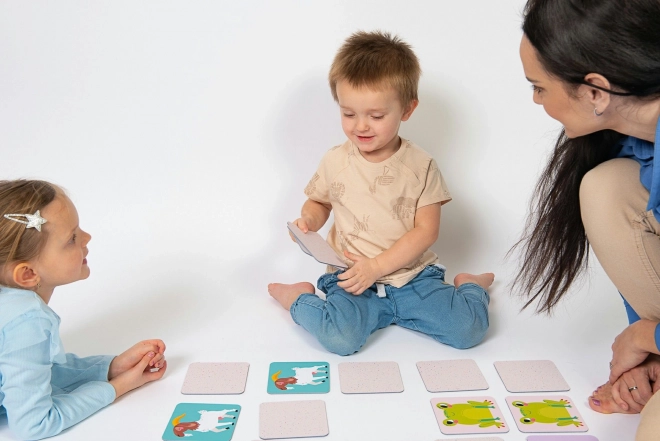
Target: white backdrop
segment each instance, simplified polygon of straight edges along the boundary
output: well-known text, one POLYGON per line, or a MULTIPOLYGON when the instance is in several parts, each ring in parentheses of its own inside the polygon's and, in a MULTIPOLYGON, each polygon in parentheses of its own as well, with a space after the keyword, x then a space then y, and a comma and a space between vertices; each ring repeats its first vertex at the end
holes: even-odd
MULTIPOLYGON (((233 440, 258 439, 258 403, 298 398, 266 395, 267 365, 273 361, 328 360, 334 380, 330 394, 319 397, 327 402, 331 440, 431 440, 452 438, 440 433, 428 400, 439 395, 426 392, 414 364, 420 360, 475 358, 491 386, 487 392, 503 406, 507 393, 491 363, 511 359, 553 359, 565 377, 591 432, 602 441, 631 440, 638 416, 603 416, 588 409, 585 398, 607 378, 611 341, 627 322, 616 290, 593 259, 589 282, 575 288, 551 319, 520 311, 521 304, 508 289, 517 264, 504 255, 520 235, 532 189, 560 128, 533 101, 518 58, 522 0, 456 2, 444 1, 180 1, 0 1, 0 178, 44 178, 65 187, 79 210, 82 227, 93 235, 88 260, 93 273, 88 280, 59 288, 50 304, 62 318, 62 336, 68 351, 84 355, 119 352, 142 338, 162 338, 168 345, 169 370, 165 378, 130 394, 58 437, 62 440, 158 440, 178 402, 202 401, 239 404, 244 407, 233 440), (423 67, 418 110, 400 132, 434 155, 455 199, 443 208, 441 234, 434 248, 447 268, 449 281, 457 272, 495 272, 489 333, 482 344, 465 352, 440 345, 429 338, 394 326, 376 333, 358 354, 344 358, 325 352, 266 292, 268 282, 314 281, 324 269, 289 240, 284 222, 295 219, 305 198, 303 189, 326 149, 343 141, 338 112, 325 78, 336 49, 352 31, 379 29, 397 33, 414 47, 423 67), (197 361, 245 361, 251 364, 246 393, 235 396, 189 397, 179 393, 188 364, 197 361), (400 394, 367 396, 341 395, 336 364, 343 361, 391 361, 399 362, 406 391, 400 394)), ((502 436, 507 441, 525 440, 506 409, 510 432, 502 436)), ((14 439, 4 420, 0 420, 0 439, 14 439)))

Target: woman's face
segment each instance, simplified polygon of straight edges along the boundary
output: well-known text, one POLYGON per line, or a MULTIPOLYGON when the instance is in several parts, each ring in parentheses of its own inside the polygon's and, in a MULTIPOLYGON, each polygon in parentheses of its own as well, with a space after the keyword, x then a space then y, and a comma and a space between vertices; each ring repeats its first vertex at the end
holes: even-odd
POLYGON ((594 109, 583 87, 578 88, 576 97, 567 92, 566 83, 548 74, 538 59, 536 50, 524 34, 520 46, 520 55, 525 75, 532 85, 533 93, 533 101, 537 104, 542 105, 547 114, 564 125, 566 137, 573 138, 585 135, 602 129, 594 113, 594 109))

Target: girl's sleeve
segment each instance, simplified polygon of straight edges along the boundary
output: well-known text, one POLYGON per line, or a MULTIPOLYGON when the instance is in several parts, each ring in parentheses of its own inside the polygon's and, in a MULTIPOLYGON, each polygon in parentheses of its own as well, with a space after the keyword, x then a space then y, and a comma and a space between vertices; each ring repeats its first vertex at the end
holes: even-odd
POLYGON ((83 357, 79 357, 71 353, 66 353, 66 364, 54 364, 51 371, 52 375, 51 384, 59 388, 68 393, 87 382, 94 381, 107 381, 109 366, 114 357, 105 355, 83 357))
POLYGON ((115 389, 106 381, 91 381, 83 383, 68 393, 61 393, 51 387, 51 370, 53 366, 51 355, 53 332, 51 322, 43 317, 23 316, 4 326, 0 354, 0 371, 2 379, 0 387, 4 396, 2 404, 6 410, 10 429, 21 439, 40 439, 52 436, 77 423, 109 404, 115 399, 115 389))

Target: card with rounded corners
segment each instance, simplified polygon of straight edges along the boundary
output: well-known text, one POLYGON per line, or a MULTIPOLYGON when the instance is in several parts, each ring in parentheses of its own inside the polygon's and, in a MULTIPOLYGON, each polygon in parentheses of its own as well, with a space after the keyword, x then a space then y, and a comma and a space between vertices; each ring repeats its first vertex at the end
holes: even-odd
POLYGON ((493 397, 484 396, 476 397, 447 397, 431 399, 431 404, 439 426, 442 433, 450 435, 465 434, 500 433, 507 433, 509 429, 501 410, 493 397))
POLYGON ((346 362, 338 364, 340 386, 341 392, 345 394, 378 393, 396 393, 403 392, 404 389, 398 364, 395 362, 346 362))
POLYGON ((589 435, 531 435, 526 438, 527 441, 599 441, 595 436, 589 435))
POLYGON ((232 438, 241 409, 241 405, 233 404, 189 403, 178 403, 162 436, 163 441, 173 441, 185 438, 191 440, 224 441, 228 441, 232 438))
POLYGON ((306 437, 319 437, 329 435, 329 430, 325 402, 321 400, 311 400, 309 401, 293 401, 261 403, 259 410, 259 437, 263 439, 297 438, 306 437))
POLYGON ((558 395, 554 396, 508 396, 506 401, 515 422, 520 431, 526 433, 551 432, 587 432, 588 428, 573 401, 567 396, 558 395))
POLYGON ((514 393, 525 392, 557 392, 570 390, 569 386, 553 362, 549 360, 520 360, 518 361, 495 361, 494 365, 507 390, 514 393))
POLYGON ((425 386, 429 392, 448 392, 459 391, 482 390, 490 388, 482 373, 474 360, 470 359, 461 359, 459 360, 421 361, 416 364, 425 386))
POLYGON ((348 268, 348 266, 322 236, 315 232, 311 231, 304 233, 293 223, 287 222, 287 227, 293 236, 303 252, 311 256, 319 262, 342 269, 348 268))
POLYGON ((307 394, 328 393, 330 389, 330 377, 329 362, 274 362, 270 364, 267 391, 270 394, 307 394))
POLYGON ((200 395, 211 394, 241 394, 245 391, 245 387, 249 368, 249 363, 241 362, 226 362, 218 363, 196 362, 190 364, 181 390, 181 394, 196 394, 200 395))

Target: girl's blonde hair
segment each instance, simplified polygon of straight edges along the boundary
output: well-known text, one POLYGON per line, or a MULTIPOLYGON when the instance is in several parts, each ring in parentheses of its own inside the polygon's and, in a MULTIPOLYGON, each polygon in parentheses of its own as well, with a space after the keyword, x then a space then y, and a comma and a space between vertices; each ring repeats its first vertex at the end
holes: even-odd
POLYGON ((25 224, 19 223, 5 218, 4 214, 34 214, 37 210, 41 210, 47 205, 54 200, 57 194, 57 187, 45 181, 33 180, 0 180, 0 270, 10 263, 28 261, 38 256, 47 238, 48 234, 46 230, 38 231, 34 228, 27 229, 25 224))

